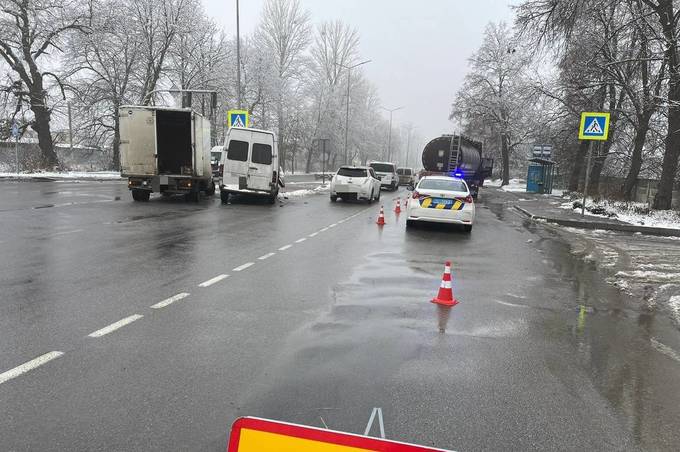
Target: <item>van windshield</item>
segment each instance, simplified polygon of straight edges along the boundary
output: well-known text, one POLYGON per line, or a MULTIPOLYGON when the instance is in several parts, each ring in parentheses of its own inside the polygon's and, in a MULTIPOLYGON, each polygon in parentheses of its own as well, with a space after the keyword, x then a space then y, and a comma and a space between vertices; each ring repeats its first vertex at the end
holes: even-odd
POLYGON ((254 143, 252 151, 252 162, 259 164, 270 165, 272 162, 272 149, 270 145, 258 143, 254 143))
POLYGON ((379 172, 390 173, 394 172, 394 165, 385 163, 371 163, 370 165, 375 171, 379 172))
POLYGON ((248 143, 243 141, 235 140, 230 140, 227 155, 228 160, 242 161, 247 161, 248 157, 248 143))
POLYGON ((340 168, 337 173, 339 176, 354 177, 367 177, 367 174, 366 169, 352 168, 340 168))

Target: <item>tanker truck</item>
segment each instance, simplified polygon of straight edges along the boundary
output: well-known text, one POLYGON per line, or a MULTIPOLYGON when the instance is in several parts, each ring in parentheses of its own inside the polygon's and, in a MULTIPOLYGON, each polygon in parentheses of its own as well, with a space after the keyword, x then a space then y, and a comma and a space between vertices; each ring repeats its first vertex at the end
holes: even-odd
POLYGON ((493 169, 493 159, 482 157, 483 143, 462 135, 443 135, 430 141, 422 151, 422 162, 424 170, 420 175, 446 174, 452 176, 461 178, 465 180, 473 197, 477 197, 479 188, 483 186, 484 179, 490 177, 493 169))

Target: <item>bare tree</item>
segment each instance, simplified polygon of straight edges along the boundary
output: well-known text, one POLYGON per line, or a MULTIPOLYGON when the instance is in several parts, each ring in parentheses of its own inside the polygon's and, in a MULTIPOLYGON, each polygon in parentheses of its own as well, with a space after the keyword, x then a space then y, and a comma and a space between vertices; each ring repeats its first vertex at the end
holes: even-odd
POLYGON ((79 2, 66 0, 3 0, 0 10, 0 55, 21 80, 21 88, 16 90, 16 95, 27 99, 34 117, 31 126, 37 134, 44 167, 53 167, 59 164, 54 148, 50 127, 52 109, 49 105, 48 90, 45 78, 53 78, 64 92, 61 81, 54 72, 41 68, 43 61, 46 67, 52 51, 60 52, 65 38, 70 32, 83 32, 87 30, 86 12, 81 10, 79 2))
POLYGON ((284 142, 285 130, 285 122, 284 109, 285 95, 290 79, 299 74, 298 63, 310 40, 309 14, 301 6, 299 0, 267 0, 264 5, 260 22, 256 31, 256 42, 268 51, 273 58, 274 66, 278 74, 278 95, 277 116, 279 143, 279 151, 282 155, 281 160, 285 166, 288 143, 284 142))
POLYGON ((452 107, 451 119, 456 118, 465 123, 476 121, 489 122, 499 136, 502 162, 502 185, 509 184, 510 156, 513 148, 523 143, 532 129, 527 127, 525 119, 532 101, 530 86, 524 74, 530 62, 528 56, 517 43, 516 39, 506 23, 492 23, 487 26, 483 43, 479 49, 470 59, 470 71, 466 76, 463 86, 459 91, 452 107))

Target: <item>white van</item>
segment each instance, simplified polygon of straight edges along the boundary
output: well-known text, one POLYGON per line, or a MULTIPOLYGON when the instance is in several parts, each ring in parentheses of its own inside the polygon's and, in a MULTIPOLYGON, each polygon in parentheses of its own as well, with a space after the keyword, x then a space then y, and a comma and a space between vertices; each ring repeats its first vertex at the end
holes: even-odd
POLYGON ((227 203, 230 195, 239 194, 267 197, 271 203, 275 203, 280 187, 284 187, 284 183, 280 171, 277 142, 273 132, 248 128, 233 127, 228 130, 225 142, 226 157, 223 169, 223 178, 220 188, 221 199, 222 203, 227 203))

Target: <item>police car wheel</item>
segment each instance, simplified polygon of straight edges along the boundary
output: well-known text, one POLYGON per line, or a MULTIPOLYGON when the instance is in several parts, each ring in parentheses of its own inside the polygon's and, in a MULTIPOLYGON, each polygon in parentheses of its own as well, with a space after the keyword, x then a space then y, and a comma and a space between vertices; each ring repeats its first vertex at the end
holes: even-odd
POLYGON ((464 225, 463 228, 464 232, 469 233, 472 231, 472 225, 464 225))

